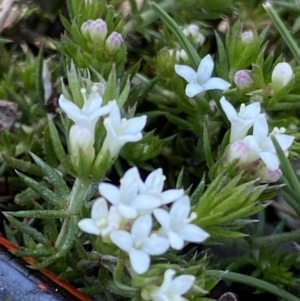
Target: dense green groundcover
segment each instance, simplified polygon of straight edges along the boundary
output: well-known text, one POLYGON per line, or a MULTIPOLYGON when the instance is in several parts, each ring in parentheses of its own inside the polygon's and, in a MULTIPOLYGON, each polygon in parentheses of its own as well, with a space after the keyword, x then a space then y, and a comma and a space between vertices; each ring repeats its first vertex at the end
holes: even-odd
POLYGON ((0 124, 1 234, 18 246, 17 256, 34 258, 36 262, 31 269, 48 268, 95 300, 195 301, 206 300, 300 300, 299 264, 300 260, 300 186, 297 173, 299 163, 300 53, 299 43, 300 19, 300 2, 295 0, 265 2, 261 1, 223 0, 102 1, 98 0, 30 1, 2 1, 0 15, 0 124))

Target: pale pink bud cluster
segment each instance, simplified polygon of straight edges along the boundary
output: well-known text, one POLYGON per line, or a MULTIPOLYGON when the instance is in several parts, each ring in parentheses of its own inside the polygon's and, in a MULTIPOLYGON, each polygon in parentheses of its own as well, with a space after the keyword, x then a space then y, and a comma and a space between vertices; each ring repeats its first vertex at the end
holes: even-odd
POLYGON ((99 42, 104 41, 107 35, 107 25, 105 21, 101 19, 97 19, 95 20, 89 20, 83 23, 81 27, 81 32, 83 36, 87 39, 90 39, 96 42, 99 42))

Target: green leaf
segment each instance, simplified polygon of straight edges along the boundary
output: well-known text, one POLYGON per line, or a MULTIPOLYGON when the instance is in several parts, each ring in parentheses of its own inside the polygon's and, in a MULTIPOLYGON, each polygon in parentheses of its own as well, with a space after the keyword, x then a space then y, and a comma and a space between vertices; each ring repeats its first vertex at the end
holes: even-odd
POLYGON ((63 202, 64 200, 66 203, 70 192, 68 187, 62 177, 56 170, 51 167, 40 158, 34 154, 30 153, 33 159, 38 166, 40 166, 43 171, 48 178, 50 182, 54 187, 55 188, 55 192, 61 197, 63 202))
POLYGON ((208 132, 206 125, 204 123, 203 128, 203 135, 204 151, 205 155, 206 163, 209 169, 214 165, 214 161, 212 155, 210 143, 208 132))
POLYGON ((17 173, 27 185, 40 195, 42 198, 51 204, 58 207, 58 208, 62 208, 63 203, 60 197, 50 190, 44 185, 30 178, 19 172, 17 172, 17 173))
POLYGON ((25 161, 4 155, 3 156, 5 162, 13 168, 23 172, 31 174, 35 176, 42 177, 44 176, 42 169, 34 164, 31 163, 27 161, 25 161))
POLYGON ((44 104, 45 102, 44 86, 43 81, 43 75, 44 59, 43 52, 42 48, 41 48, 38 55, 37 65, 36 76, 36 90, 38 95, 38 99, 41 104, 44 104))
POLYGON ((29 188, 27 188, 27 189, 16 195, 14 200, 16 204, 23 206, 29 206, 33 204, 33 201, 37 200, 40 197, 38 193, 36 193, 33 189, 29 188))
POLYGON ((113 65, 110 73, 108 79, 103 98, 104 104, 108 103, 110 101, 115 99, 117 95, 116 96, 117 82, 117 78, 116 69, 115 65, 113 65))
POLYGON ((122 108, 126 102, 128 98, 130 91, 130 81, 129 76, 126 82, 126 84, 119 97, 118 98, 117 102, 119 107, 122 108))
POLYGON ((65 152, 63 147, 57 130, 52 119, 49 118, 49 129, 53 147, 56 155, 58 159, 62 165, 69 174, 74 175, 75 173, 72 165, 71 164, 69 159, 65 152))
POLYGON ((25 210, 27 211, 10 212, 6 212, 4 213, 12 215, 16 217, 31 218, 37 218, 42 219, 46 218, 49 219, 53 219, 66 218, 70 216, 71 215, 67 212, 66 212, 59 210, 25 210))
POLYGON ((12 216, 8 214, 5 215, 5 216, 12 225, 21 232, 27 234, 33 239, 36 241, 45 245, 50 245, 51 243, 42 233, 38 231, 34 228, 24 223, 19 221, 12 216))
POLYGON ((179 43, 183 49, 184 49, 188 56, 194 67, 195 68, 197 68, 201 60, 197 52, 194 47, 188 39, 183 33, 179 26, 177 24, 164 10, 160 5, 155 3, 156 2, 151 2, 150 5, 151 7, 154 11, 168 27, 176 37, 177 38, 179 43))

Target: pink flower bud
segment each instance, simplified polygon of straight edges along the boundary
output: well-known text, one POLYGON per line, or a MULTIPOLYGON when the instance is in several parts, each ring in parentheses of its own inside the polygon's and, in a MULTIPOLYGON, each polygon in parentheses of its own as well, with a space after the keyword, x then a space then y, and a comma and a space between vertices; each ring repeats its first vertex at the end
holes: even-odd
POLYGON ((106 37, 107 33, 107 26, 106 22, 101 19, 95 19, 90 26, 90 35, 91 39, 97 42, 98 41, 104 41, 106 37))
POLYGON ((249 87, 253 82, 251 78, 251 71, 249 70, 240 70, 236 72, 234 76, 234 81, 236 85, 239 89, 244 89, 249 87))
POLYGON ((95 82, 93 83, 96 88, 97 88, 97 92, 103 97, 105 92, 105 85, 103 83, 99 82, 95 82))
POLYGON ((276 182, 280 179, 282 175, 282 172, 280 168, 273 170, 271 170, 264 166, 256 173, 256 176, 259 177, 261 182, 266 183, 272 183, 276 182))
POLYGON ((251 161, 249 163, 249 158, 252 158, 251 154, 252 152, 251 150, 246 144, 243 140, 236 140, 236 141, 229 145, 227 149, 227 152, 226 161, 230 163, 234 161, 238 160, 239 164, 250 163, 251 161))
POLYGON ((116 32, 112 32, 108 38, 107 37, 106 44, 106 50, 111 54, 115 54, 120 48, 124 40, 121 34, 116 32))

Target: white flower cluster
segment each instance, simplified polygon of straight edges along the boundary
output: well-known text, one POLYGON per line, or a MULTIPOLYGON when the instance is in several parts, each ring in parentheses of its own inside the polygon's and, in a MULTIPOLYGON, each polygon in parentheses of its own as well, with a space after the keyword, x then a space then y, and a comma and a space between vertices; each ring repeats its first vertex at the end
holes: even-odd
POLYGON ((227 160, 230 162, 237 160, 243 165, 248 164, 249 169, 258 167, 260 168, 255 170, 255 175, 259 177, 262 182, 276 182, 280 178, 282 173, 279 167, 280 163, 274 146, 272 140, 272 136, 275 137, 283 151, 288 155, 288 149, 292 144, 295 137, 285 134, 285 128, 274 128, 270 134, 269 131, 266 115, 261 113, 260 102, 255 102, 246 106, 242 104, 238 113, 234 108, 223 96, 220 101, 222 107, 228 119, 231 123, 230 143, 228 150, 227 160), (253 131, 252 135, 247 135, 248 131, 253 125, 253 131), (264 166, 261 168, 260 162, 264 162, 264 166))
POLYGON ((122 250, 128 253, 133 270, 137 273, 141 274, 146 272, 150 266, 150 255, 160 255, 166 252, 170 247, 174 249, 179 250, 183 248, 185 242, 191 242, 200 243, 210 235, 199 227, 191 223, 196 217, 195 213, 190 213, 190 201, 189 197, 184 195, 183 189, 172 189, 163 191, 163 187, 165 179, 161 169, 158 169, 149 174, 145 181, 141 180, 137 167, 133 167, 126 172, 120 182, 120 188, 108 183, 99 183, 99 191, 102 197, 98 198, 93 204, 91 212, 91 218, 86 218, 80 221, 78 225, 81 230, 90 234, 101 235, 103 240, 107 242, 111 242, 117 246, 122 250), (157 231, 153 231, 153 216, 161 226, 157 231), (165 205, 173 203, 170 210, 165 205))
POLYGON ((82 108, 80 108, 75 104, 61 95, 58 102, 60 107, 74 123, 69 132, 69 141, 71 157, 72 162, 76 164, 81 153, 93 160, 95 156, 95 151, 93 146, 95 141, 95 132, 96 124, 101 116, 105 116, 104 123, 107 133, 101 150, 110 152, 111 157, 116 157, 123 146, 128 142, 134 142, 138 141, 143 137, 141 132, 146 123, 146 116, 135 117, 128 120, 126 119, 121 119, 120 110, 116 101, 114 100, 110 102, 106 105, 102 107, 102 98, 98 91, 98 88, 95 84, 92 88, 92 93, 87 97, 85 88, 81 90, 84 100, 84 104, 82 108))

